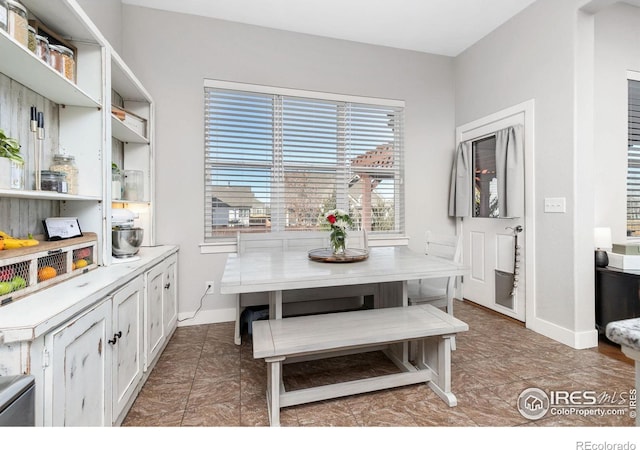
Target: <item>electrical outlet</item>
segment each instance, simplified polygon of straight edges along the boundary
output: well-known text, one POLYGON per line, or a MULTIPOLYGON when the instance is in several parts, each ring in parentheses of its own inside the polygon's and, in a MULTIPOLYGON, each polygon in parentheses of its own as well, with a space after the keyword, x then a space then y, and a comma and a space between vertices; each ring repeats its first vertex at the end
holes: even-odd
POLYGON ((205 284, 205 289, 206 289, 205 293, 208 294, 213 294, 215 285, 214 281, 206 281, 205 284))

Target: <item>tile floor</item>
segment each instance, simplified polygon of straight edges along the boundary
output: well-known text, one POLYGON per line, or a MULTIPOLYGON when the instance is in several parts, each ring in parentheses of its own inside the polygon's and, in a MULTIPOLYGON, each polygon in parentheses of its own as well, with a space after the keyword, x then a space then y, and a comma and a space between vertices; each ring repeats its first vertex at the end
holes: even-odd
MULTIPOLYGON (((470 330, 457 337, 457 349, 452 356, 452 385, 459 405, 450 409, 424 384, 353 396, 282 409, 281 425, 291 427, 395 427, 460 426, 464 427, 503 426, 633 426, 628 409, 623 416, 548 415, 536 421, 527 420, 517 411, 516 400, 525 388, 536 387, 546 390, 591 390, 600 395, 610 395, 614 402, 633 388, 635 374, 633 364, 613 347, 613 357, 599 349, 575 350, 526 329, 520 324, 467 302, 455 301, 455 315, 469 324, 470 330)), ((245 336, 241 347, 233 344, 233 322, 178 328, 125 419, 123 426, 192 426, 207 427, 269 426, 265 399, 266 369, 264 362, 252 358, 251 340, 245 336)), ((354 356, 287 365, 284 370, 285 384, 289 389, 340 380, 350 377, 396 370, 380 351, 354 356)))

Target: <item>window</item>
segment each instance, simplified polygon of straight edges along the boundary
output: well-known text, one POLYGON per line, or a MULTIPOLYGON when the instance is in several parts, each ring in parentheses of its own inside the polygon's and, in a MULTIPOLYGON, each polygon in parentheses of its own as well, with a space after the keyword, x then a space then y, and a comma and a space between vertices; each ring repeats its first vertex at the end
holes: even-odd
POLYGON ((390 100, 367 99, 223 82, 206 81, 204 90, 205 106, 205 241, 234 235, 239 232, 300 231, 323 229, 327 227, 323 216, 327 210, 339 208, 349 212, 357 229, 365 229, 371 234, 399 235, 404 231, 403 194, 403 102, 390 100))
POLYGON ((640 81, 630 79, 628 82, 628 156, 627 179, 627 236, 640 236, 640 81))
POLYGON ((474 179, 473 188, 473 217, 483 217, 496 218, 500 217, 498 205, 497 172, 496 174, 496 135, 488 137, 472 142, 473 166, 474 179))

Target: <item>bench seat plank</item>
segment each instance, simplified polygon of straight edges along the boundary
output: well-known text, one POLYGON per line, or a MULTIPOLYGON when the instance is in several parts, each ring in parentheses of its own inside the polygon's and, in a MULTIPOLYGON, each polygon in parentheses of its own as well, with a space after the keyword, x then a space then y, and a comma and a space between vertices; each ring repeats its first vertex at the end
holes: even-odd
POLYGON ((383 344, 388 344, 465 331, 469 330, 467 324, 430 305, 415 305, 413 306, 375 309, 296 317, 253 322, 253 333, 259 332, 262 336, 253 340, 254 358, 265 358, 277 356, 285 356, 289 357, 383 344), (272 339, 262 337, 271 335, 272 339))
POLYGON ((267 363, 268 382, 267 394, 270 422, 273 427, 279 425, 279 409, 283 407, 422 382, 426 382, 449 406, 455 406, 457 401, 451 390, 450 370, 451 358, 451 340, 457 332, 468 331, 468 325, 431 305, 426 304, 409 306, 334 313, 253 322, 253 344, 254 358, 264 358, 267 363), (285 359, 313 355, 328 355, 336 352, 413 341, 418 341, 418 360, 416 366, 392 358, 404 372, 359 380, 286 392, 282 380, 282 365, 285 359))

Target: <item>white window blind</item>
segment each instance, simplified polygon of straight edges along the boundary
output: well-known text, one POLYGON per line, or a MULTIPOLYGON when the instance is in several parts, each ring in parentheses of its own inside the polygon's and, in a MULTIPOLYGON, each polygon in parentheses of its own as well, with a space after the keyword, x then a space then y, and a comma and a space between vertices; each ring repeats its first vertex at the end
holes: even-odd
POLYGON ((640 81, 630 79, 628 82, 628 157, 627 180, 627 236, 640 236, 640 81))
POLYGON ((328 226, 324 219, 325 212, 336 207, 349 212, 357 229, 365 229, 372 234, 398 235, 404 231, 402 175, 403 127, 403 106, 393 102, 388 105, 377 99, 368 104, 358 97, 356 102, 341 99, 330 93, 325 98, 317 92, 295 95, 275 89, 270 93, 268 88, 261 87, 258 91, 205 86, 205 240, 233 236, 238 232, 298 231, 323 229, 328 226))

